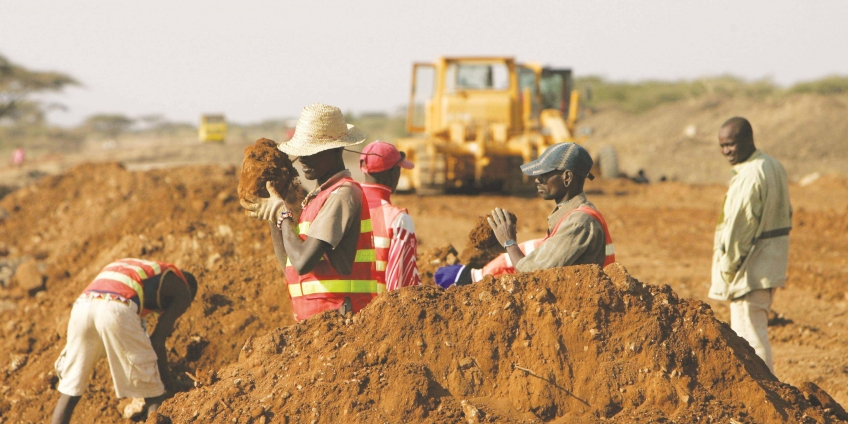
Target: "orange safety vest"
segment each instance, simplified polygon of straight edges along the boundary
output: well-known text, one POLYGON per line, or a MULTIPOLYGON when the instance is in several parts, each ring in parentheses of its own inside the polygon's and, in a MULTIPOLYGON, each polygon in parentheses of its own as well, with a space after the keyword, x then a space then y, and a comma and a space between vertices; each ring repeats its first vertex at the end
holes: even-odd
POLYGON ((127 300, 138 299, 140 313, 142 317, 152 314, 156 315, 160 314, 162 310, 151 310, 144 307, 145 303, 143 281, 156 276, 162 275, 166 272, 170 271, 174 273, 188 286, 186 279, 181 270, 172 264, 141 259, 125 258, 113 262, 106 266, 84 290, 84 294, 111 294, 127 300))
MULTIPOLYGON (((579 206, 579 207, 566 213, 557 224, 552 232, 542 239, 535 239, 519 244, 519 247, 523 253, 528 254, 537 248, 548 239, 554 235, 563 221, 573 212, 578 211, 588 214, 599 222, 603 229, 605 236, 605 258, 604 267, 615 262, 615 258, 614 247, 609 230, 605 221, 600 212, 587 206, 579 206)), ((496 276, 515 273, 514 265, 509 258, 508 254, 504 253, 485 265, 482 270, 482 275, 490 274, 496 276)))
MULTIPOLYGON (((295 319, 300 321, 327 310, 336 310, 342 306, 346 298, 350 299, 353 312, 358 312, 380 293, 385 292, 385 284, 376 279, 376 260, 372 236, 372 225, 367 200, 363 194, 360 219, 360 231, 354 263, 350 274, 340 274, 333 268, 326 254, 321 259, 312 271, 300 276, 287 259, 285 273, 295 319)), ((344 177, 328 188, 321 190, 315 198, 305 206, 301 214, 297 232, 302 240, 306 240, 309 227, 330 194, 343 184, 348 183, 353 187, 361 191, 361 186, 349 177, 344 177)))
POLYGON ((392 205, 389 201, 389 197, 391 190, 385 186, 374 184, 361 184, 367 198, 371 216, 376 260, 376 279, 385 285, 385 273, 388 261, 390 244, 393 234, 391 234, 391 225, 399 214, 408 212, 407 210, 392 205))

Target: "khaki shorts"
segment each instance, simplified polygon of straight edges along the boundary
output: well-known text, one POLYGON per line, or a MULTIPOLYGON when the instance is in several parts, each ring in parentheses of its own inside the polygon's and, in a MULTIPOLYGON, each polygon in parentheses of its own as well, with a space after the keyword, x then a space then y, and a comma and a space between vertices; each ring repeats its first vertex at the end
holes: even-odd
POLYGON ((68 326, 67 343, 55 364, 55 369, 60 380, 57 388, 59 392, 71 396, 81 396, 87 388, 92 373, 98 360, 105 355, 108 360, 117 397, 148 398, 162 395, 165 391, 157 366, 157 356, 152 347, 148 334, 142 327, 137 304, 130 302, 92 298, 82 295, 74 304, 68 326))

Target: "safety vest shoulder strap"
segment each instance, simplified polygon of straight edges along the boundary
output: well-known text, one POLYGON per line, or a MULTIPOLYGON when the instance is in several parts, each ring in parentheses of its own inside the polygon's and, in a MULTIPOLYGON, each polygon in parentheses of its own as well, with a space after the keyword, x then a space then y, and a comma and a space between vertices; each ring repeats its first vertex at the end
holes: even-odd
POLYGON ((600 223, 604 232, 605 238, 605 261, 604 266, 608 265, 615 262, 615 256, 614 247, 609 229, 601 213, 595 209, 584 205, 582 205, 566 213, 560 220, 549 235, 545 237, 545 240, 553 236, 558 230, 563 221, 573 212, 582 212, 587 214, 600 223))
MULTIPOLYGON (((311 222, 315 217, 323 206, 330 194, 331 194, 342 185, 348 183, 353 188, 362 192, 361 186, 354 180, 348 177, 341 178, 329 187, 321 190, 306 206, 303 210, 300 217, 300 222, 311 222)), ((364 209, 367 210, 367 202, 363 194, 363 201, 364 209)))

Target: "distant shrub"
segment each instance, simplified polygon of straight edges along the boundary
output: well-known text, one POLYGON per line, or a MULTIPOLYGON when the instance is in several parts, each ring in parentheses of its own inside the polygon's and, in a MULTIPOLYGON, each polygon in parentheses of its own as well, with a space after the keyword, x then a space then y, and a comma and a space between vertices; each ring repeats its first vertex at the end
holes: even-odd
POLYGON ((794 93, 812 93, 826 95, 848 93, 848 77, 832 76, 814 81, 799 83, 788 89, 779 87, 769 79, 750 81, 728 75, 691 80, 665 81, 650 80, 637 82, 621 82, 611 81, 599 76, 589 76, 577 78, 576 85, 584 97, 584 105, 593 108, 615 107, 633 113, 641 113, 663 104, 689 99, 693 99, 706 95, 717 95, 729 97, 746 97, 759 100, 794 93))
POLYGON ((848 92, 848 76, 843 76, 833 75, 817 80, 798 83, 790 88, 790 92, 795 93, 813 93, 825 95, 840 94, 848 92))

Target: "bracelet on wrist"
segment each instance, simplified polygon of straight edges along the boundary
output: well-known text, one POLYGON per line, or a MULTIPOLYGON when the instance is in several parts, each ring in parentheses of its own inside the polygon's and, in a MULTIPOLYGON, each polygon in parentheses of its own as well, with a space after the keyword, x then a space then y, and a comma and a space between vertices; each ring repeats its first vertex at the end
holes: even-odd
POLYGON ((283 222, 285 219, 289 219, 293 221, 293 214, 290 212, 292 211, 285 210, 281 211, 276 223, 277 228, 282 231, 282 226, 283 222))
POLYGON ((516 244, 516 241, 512 239, 509 240, 508 240, 503 244, 503 248, 506 250, 508 247, 517 245, 516 244))

